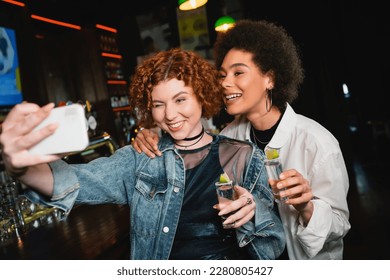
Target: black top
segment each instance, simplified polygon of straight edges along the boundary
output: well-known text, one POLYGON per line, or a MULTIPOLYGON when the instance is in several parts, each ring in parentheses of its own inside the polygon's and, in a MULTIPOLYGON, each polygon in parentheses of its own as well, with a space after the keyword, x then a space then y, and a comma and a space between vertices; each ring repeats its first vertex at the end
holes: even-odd
POLYGON ((199 161, 197 165, 186 170, 186 182, 184 199, 180 218, 170 258, 171 259, 249 259, 238 246, 234 229, 223 229, 221 217, 216 214, 219 212, 212 207, 218 203, 216 193, 215 184, 219 179, 220 174, 224 172, 219 159, 219 144, 215 143, 198 149, 192 150, 182 150, 180 151, 184 158, 189 155, 198 154, 199 161), (204 155, 199 158, 199 154, 204 155))
POLYGON ((252 142, 256 144, 262 151, 271 140, 282 118, 283 114, 282 114, 279 119, 270 129, 266 130, 256 130, 252 125, 251 130, 250 137, 252 142))

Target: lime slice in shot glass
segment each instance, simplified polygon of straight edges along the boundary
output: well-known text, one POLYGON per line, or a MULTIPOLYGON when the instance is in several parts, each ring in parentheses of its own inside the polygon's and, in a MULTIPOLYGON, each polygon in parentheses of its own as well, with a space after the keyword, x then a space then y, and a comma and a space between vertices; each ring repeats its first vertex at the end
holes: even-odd
POLYGON ((219 182, 222 183, 226 183, 230 182, 230 180, 227 174, 226 173, 226 172, 220 175, 220 177, 219 182))
POLYGON ((270 160, 275 159, 279 157, 279 153, 278 149, 269 148, 271 149, 268 149, 265 151, 266 157, 269 161, 270 160))

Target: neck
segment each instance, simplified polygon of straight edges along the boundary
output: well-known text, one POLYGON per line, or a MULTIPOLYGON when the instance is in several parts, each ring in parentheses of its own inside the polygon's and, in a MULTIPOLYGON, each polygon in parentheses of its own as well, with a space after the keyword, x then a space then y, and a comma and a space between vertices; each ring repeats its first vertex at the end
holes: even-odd
POLYGON ((261 131, 267 130, 274 126, 278 121, 280 119, 281 113, 275 106, 273 107, 272 107, 271 111, 264 114, 259 114, 259 113, 247 115, 247 118, 255 129, 258 130, 263 130, 261 131))
POLYGON ((204 128, 202 125, 202 129, 201 132, 197 135, 195 136, 182 139, 181 141, 192 141, 197 139, 201 137, 204 133, 204 128))
POLYGON ((192 147, 199 143, 202 139, 205 134, 205 131, 203 125, 202 128, 201 132, 197 135, 193 137, 183 138, 185 139, 180 140, 180 142, 183 141, 185 141, 189 143, 185 145, 179 144, 176 142, 178 141, 174 141, 175 145, 182 148, 186 149, 190 147, 192 147))

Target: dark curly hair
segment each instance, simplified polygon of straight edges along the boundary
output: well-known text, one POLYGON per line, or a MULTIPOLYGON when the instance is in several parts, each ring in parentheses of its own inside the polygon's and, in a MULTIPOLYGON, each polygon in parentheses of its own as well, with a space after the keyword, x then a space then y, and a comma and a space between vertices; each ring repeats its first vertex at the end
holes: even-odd
POLYGON ((253 61, 262 73, 269 73, 274 77, 273 98, 273 104, 279 108, 281 112, 285 112, 286 102, 290 103, 296 99, 298 95, 298 90, 304 78, 304 72, 298 49, 291 36, 289 36, 284 28, 273 23, 264 20, 256 21, 246 20, 239 20, 233 28, 224 33, 220 33, 217 38, 214 47, 215 65, 219 70, 224 58, 231 48, 248 52, 253 53, 253 61))
POLYGON ((131 78, 130 88, 129 86, 130 104, 136 109, 140 125, 146 127, 153 127, 153 121, 151 111, 151 93, 154 87, 163 81, 174 79, 183 80, 186 86, 192 87, 194 93, 202 106, 202 117, 209 119, 219 112, 223 103, 223 89, 218 79, 217 70, 213 65, 194 52, 185 50, 178 48, 174 48, 166 51, 161 51, 153 55, 138 65, 134 74, 131 78))

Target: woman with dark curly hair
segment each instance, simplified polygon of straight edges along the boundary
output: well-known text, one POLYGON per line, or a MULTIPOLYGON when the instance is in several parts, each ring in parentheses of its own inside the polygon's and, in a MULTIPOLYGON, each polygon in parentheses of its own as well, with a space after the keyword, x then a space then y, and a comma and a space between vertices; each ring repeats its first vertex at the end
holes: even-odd
POLYGON ((154 122, 164 133, 159 144, 163 156, 153 159, 136 152, 132 145, 119 148, 111 157, 102 157, 85 164, 68 164, 55 155, 38 156, 28 153, 29 148, 52 133, 54 127, 48 126, 33 132, 34 127, 44 119, 52 109, 52 103, 42 108, 35 104, 27 103, 15 106, 7 116, 2 126, 3 131, 0 137, 4 163, 9 174, 15 176, 30 189, 27 196, 37 202, 56 207, 68 214, 74 204, 81 203, 97 204, 102 203, 128 204, 130 208, 130 223, 131 259, 276 259, 285 249, 284 231, 274 203, 272 192, 268 185, 264 164, 264 153, 253 144, 207 133, 202 126, 201 117, 210 118, 218 112, 221 105, 223 90, 217 78, 217 71, 212 65, 195 53, 177 49, 155 53, 138 66, 131 81, 130 92, 132 103, 137 109, 138 116, 143 123, 154 122), (225 204, 218 203, 215 184, 225 172, 234 183, 235 199, 225 204), (220 217, 229 214, 225 220, 220 217))
MULTIPOLYGON (((276 151, 284 169, 277 180, 268 179, 278 202, 278 207, 285 231, 289 259, 343 259, 343 239, 350 229, 347 195, 349 184, 348 174, 338 141, 328 130, 313 120, 294 112, 290 104, 297 98, 299 88, 305 76, 297 47, 284 28, 273 23, 265 21, 240 20, 232 29, 219 35, 215 44, 215 62, 219 72, 220 81, 224 89, 224 100, 227 113, 236 117, 220 134, 238 139, 251 141, 262 149, 276 151)), ((140 133, 133 145, 140 151, 150 154, 157 147, 153 144, 143 145, 142 141, 146 136, 146 131, 144 136, 140 133)), ((152 142, 153 136, 147 138, 152 142)))

